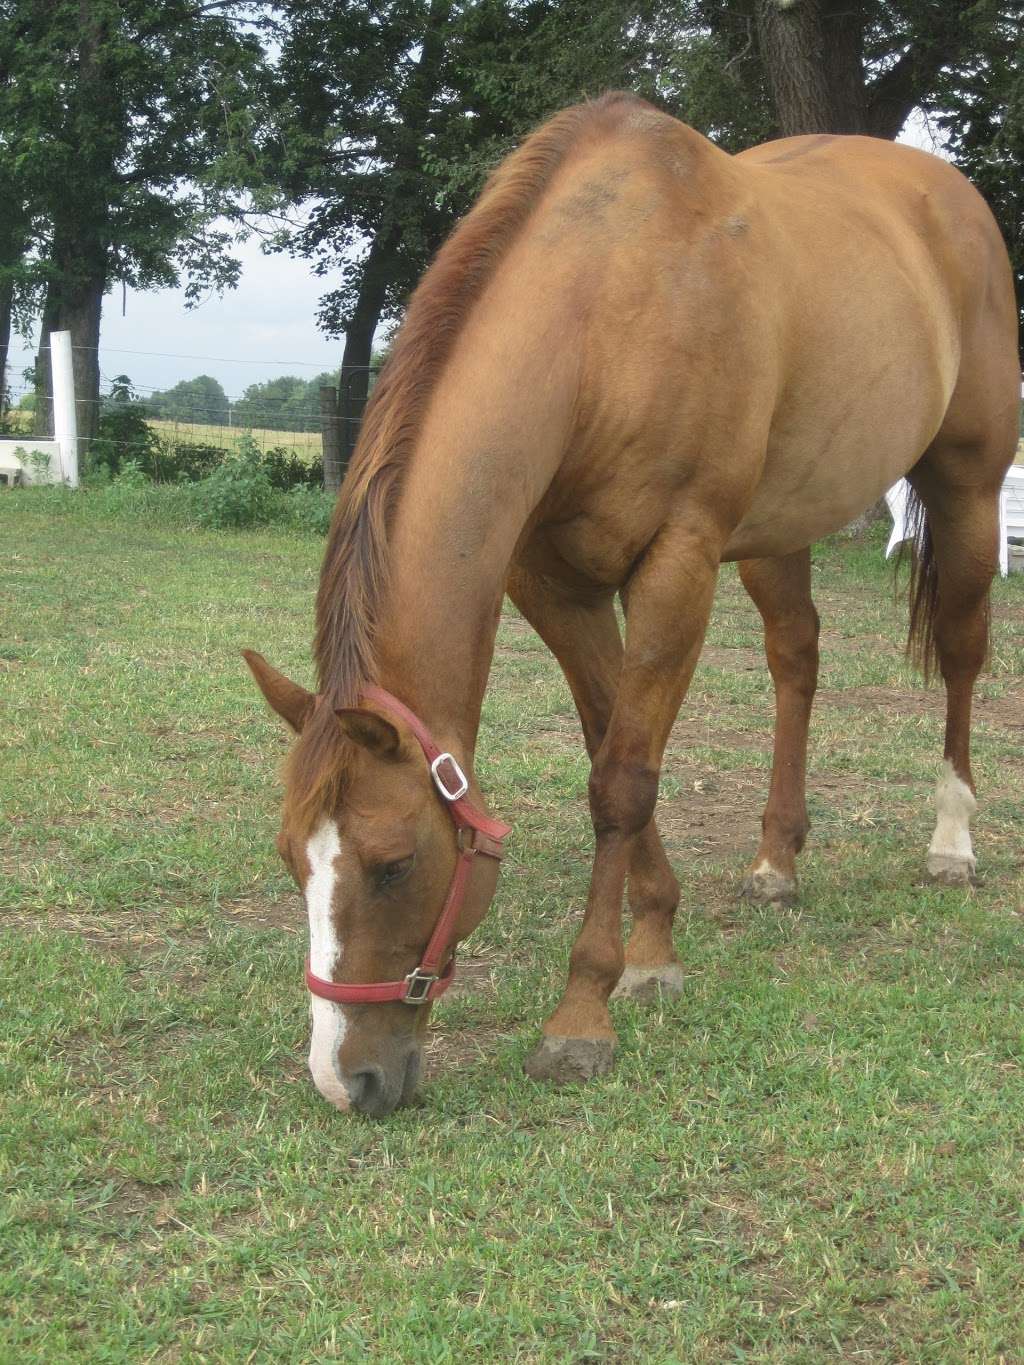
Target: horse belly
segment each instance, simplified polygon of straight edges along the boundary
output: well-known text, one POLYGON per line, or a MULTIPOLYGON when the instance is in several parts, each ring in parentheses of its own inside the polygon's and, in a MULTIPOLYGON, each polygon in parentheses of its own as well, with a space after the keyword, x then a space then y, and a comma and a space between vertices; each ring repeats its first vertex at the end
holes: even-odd
POLYGON ((779 406, 771 426, 763 471, 748 507, 729 540, 723 558, 736 559, 788 554, 843 527, 875 502, 919 460, 940 427, 956 383, 958 349, 943 336, 945 329, 930 329, 927 312, 906 299, 899 326, 879 326, 873 334, 846 336, 846 365, 839 367, 826 349, 817 364, 807 353, 798 378, 779 406))
POLYGON ((901 434, 895 440, 890 432, 868 440, 859 433, 844 441, 833 439, 825 453, 817 442, 795 442, 788 450, 767 461, 765 472, 746 511, 729 538, 722 559, 729 560, 787 555, 842 528, 873 504, 917 462, 941 421, 941 411, 921 423, 913 434, 901 434))

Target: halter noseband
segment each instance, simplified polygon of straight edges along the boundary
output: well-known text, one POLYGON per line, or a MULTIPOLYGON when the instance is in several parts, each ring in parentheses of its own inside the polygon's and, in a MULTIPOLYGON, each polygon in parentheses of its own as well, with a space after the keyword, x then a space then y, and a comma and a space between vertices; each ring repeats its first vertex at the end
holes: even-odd
POLYGON ((455 974, 454 950, 442 973, 438 969, 447 950, 462 907, 472 860, 478 853, 499 860, 503 857, 503 844, 512 827, 486 815, 465 799, 469 783, 462 769, 451 753, 442 751, 420 719, 392 694, 378 687, 367 687, 361 696, 397 717, 412 731, 427 758, 433 782, 455 825, 459 855, 442 911, 418 966, 401 980, 366 984, 334 983, 313 974, 308 956, 305 965, 306 984, 311 994, 340 1003, 364 1004, 397 1001, 417 1006, 441 996, 451 984, 455 974))

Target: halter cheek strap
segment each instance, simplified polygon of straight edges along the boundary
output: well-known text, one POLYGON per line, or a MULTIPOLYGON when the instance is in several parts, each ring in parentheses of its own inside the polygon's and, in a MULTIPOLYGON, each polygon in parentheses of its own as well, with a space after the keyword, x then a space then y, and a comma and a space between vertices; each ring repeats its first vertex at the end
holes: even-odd
POLYGON ((455 958, 453 950, 443 971, 438 971, 445 955, 449 950, 464 900, 473 859, 479 854, 500 860, 504 852, 504 841, 512 828, 484 813, 466 799, 468 779, 451 753, 441 750, 422 721, 395 696, 378 687, 367 687, 362 697, 398 718, 413 732, 429 764, 433 782, 455 825, 459 854, 443 908, 418 966, 402 980, 362 984, 330 982, 313 974, 308 956, 305 968, 306 985, 313 995, 340 1003, 364 1004, 397 1001, 412 1005, 421 1005, 445 993, 455 976, 455 958))

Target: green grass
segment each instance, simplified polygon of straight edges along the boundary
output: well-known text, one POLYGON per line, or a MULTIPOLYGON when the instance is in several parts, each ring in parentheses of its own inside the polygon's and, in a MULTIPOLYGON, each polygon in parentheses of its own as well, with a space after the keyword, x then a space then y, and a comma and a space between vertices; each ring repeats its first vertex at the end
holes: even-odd
POLYGON ((973 895, 919 886, 942 728, 940 694, 922 692, 900 657, 903 626, 877 546, 831 543, 816 550, 816 594, 824 623, 822 679, 810 760, 812 830, 799 908, 781 913, 736 904, 737 875, 754 850, 770 760, 771 700, 755 613, 726 569, 706 654, 675 732, 666 770, 663 830, 683 884, 677 943, 689 977, 683 999, 651 1009, 616 1007, 621 1044, 615 1073, 585 1088, 545 1089, 525 1080, 520 1065, 561 985, 587 882, 586 770, 567 692, 551 659, 514 613, 504 619, 484 718, 480 767, 485 791, 517 830, 492 914, 468 945, 467 985, 436 1008, 423 1102, 380 1123, 337 1115, 317 1097, 304 1071, 303 914, 273 848, 284 734, 263 709, 238 655, 248 644, 305 683, 321 542, 292 530, 217 535, 99 514, 100 502, 30 491, 0 496, 6 570, 0 620, 2 961, 0 965, 0 1361, 743 1361, 1014 1361, 1024 1358, 1024 795, 1024 579, 996 585, 996 648, 976 706, 977 842, 984 883, 973 895))

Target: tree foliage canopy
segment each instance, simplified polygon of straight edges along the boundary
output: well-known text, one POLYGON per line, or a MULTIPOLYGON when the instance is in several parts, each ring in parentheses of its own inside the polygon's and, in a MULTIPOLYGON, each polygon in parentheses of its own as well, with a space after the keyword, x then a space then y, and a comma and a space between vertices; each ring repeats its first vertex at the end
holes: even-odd
POLYGON ((616 85, 644 93, 731 150, 792 131, 857 131, 895 138, 915 107, 946 133, 951 154, 989 195, 1020 263, 1021 16, 1022 0, 977 0, 971 4, 938 4, 933 0, 679 0, 673 5, 596 0, 591 4, 503 0, 394 0, 337 6, 326 0, 308 3, 283 6, 282 56, 278 71, 278 172, 292 197, 309 201, 308 216, 286 242, 332 284, 323 300, 319 321, 332 334, 346 333, 346 361, 364 365, 379 317, 395 317, 434 249, 475 195, 486 173, 517 138, 556 108, 616 85))
MULTIPOLYGON (((329 0, 285 4, 284 34, 278 76, 280 130, 278 173, 292 196, 311 200, 306 224, 290 235, 286 245, 310 258, 316 271, 327 276, 341 269, 341 281, 324 296, 319 321, 332 334, 348 331, 366 315, 395 314, 432 253, 477 192, 486 173, 516 137, 558 107, 612 86, 626 85, 654 94, 649 55, 655 8, 602 0, 590 5, 539 0, 524 5, 510 0, 369 0, 339 8, 329 0)), ((369 345, 364 336, 358 363, 365 364, 369 345)))
MULTIPOLYGON (((290 201, 301 215, 274 243, 306 257, 325 282, 319 324, 344 340, 349 393, 358 403, 379 321, 396 318, 427 262, 497 160, 532 126, 565 104, 619 86, 644 94, 732 150, 790 131, 863 131, 892 138, 916 107, 943 133, 950 154, 990 198, 1011 247, 1019 279, 1024 272, 1024 49, 1024 0, 673 0, 278 0, 50 0, 36 4, 0 0, 0 379, 10 322, 41 314, 44 328, 69 327, 74 337, 81 430, 90 431, 98 395, 97 349, 102 297, 116 281, 144 289, 184 283, 190 297, 233 283, 239 273, 231 242, 247 208, 290 201)), ((288 388, 254 385, 241 404, 288 422, 318 404, 295 378, 288 388)))
MULTIPOLYGON (((60 0, 30 5, 0 0, 0 184, 9 213, 0 245, 0 284, 11 283, 22 310, 44 315, 44 327, 69 327, 79 353, 96 348, 102 295, 115 281, 141 289, 185 283, 188 297, 235 282, 240 267, 230 252, 231 233, 220 219, 237 217, 240 185, 252 180, 252 115, 266 58, 258 35, 242 21, 258 12, 243 3, 205 3, 201 0, 60 0)), ((80 398, 96 403, 99 376, 85 354, 75 356, 80 398)), ((95 409, 80 411, 80 428, 92 430, 95 409)))

